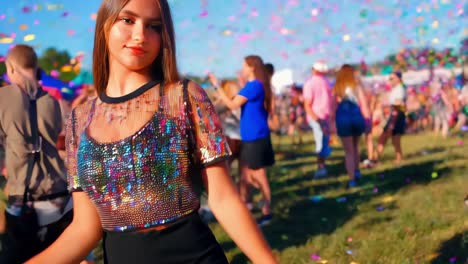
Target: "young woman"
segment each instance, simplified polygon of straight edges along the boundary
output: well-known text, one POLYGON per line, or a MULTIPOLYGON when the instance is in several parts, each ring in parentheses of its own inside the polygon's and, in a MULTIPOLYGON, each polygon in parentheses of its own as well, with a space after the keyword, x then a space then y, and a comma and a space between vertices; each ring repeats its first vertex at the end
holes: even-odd
POLYGON ((98 97, 74 109, 70 117, 66 139, 67 149, 69 188, 73 191, 74 207, 73 222, 53 245, 27 263, 74 263, 81 259, 103 239, 104 262, 109 264, 134 263, 228 263, 222 249, 208 227, 201 220, 197 212, 200 204, 198 183, 203 182, 208 194, 208 202, 215 216, 226 231, 249 258, 255 263, 277 263, 249 212, 239 197, 228 174, 225 161, 229 158, 230 152, 214 108, 203 89, 193 82, 181 84, 176 64, 174 30, 169 6, 167 0, 107 0, 102 3, 97 15, 93 65, 94 80, 98 97))
POLYGON ((390 75, 389 79, 389 83, 392 88, 391 89, 389 97, 390 110, 390 114, 386 124, 383 131, 378 140, 377 151, 377 157, 381 157, 383 153, 384 147, 388 139, 391 137, 395 152, 396 153, 395 162, 396 165, 400 165, 403 157, 401 143, 401 136, 405 133, 406 125, 406 93, 405 88, 403 84, 401 72, 395 72, 390 75))
MULTIPOLYGON (((270 81, 264 67, 262 59, 258 56, 247 56, 244 61, 242 72, 248 81, 238 94, 232 99, 227 96, 221 89, 217 89, 219 96, 230 110, 242 108, 241 115, 240 125, 242 145, 240 157, 243 165, 242 180, 247 184, 260 189, 263 197, 262 212, 262 216, 258 222, 261 226, 268 223, 272 220, 271 205, 271 193, 266 168, 274 164, 274 154, 270 137, 270 130, 268 124, 268 116, 272 111, 272 92, 270 88, 270 81)), ((217 78, 211 73, 210 78, 212 83, 215 87, 219 87, 217 78)), ((246 190, 241 189, 241 197, 247 197, 246 190)))
POLYGON ((345 153, 345 164, 347 173, 350 178, 348 185, 351 188, 356 187, 361 174, 359 168, 360 161, 359 150, 359 142, 360 136, 365 132, 365 120, 370 118, 370 113, 368 104, 362 87, 356 78, 353 68, 349 65, 343 65, 337 74, 334 93, 337 103, 337 107, 335 117, 337 133, 342 142, 345 153))

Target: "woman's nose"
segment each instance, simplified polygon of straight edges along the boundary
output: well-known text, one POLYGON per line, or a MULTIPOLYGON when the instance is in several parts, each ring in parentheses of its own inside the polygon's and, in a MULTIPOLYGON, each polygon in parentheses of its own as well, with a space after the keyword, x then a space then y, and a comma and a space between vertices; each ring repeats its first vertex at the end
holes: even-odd
POLYGON ((145 41, 145 26, 141 23, 135 23, 133 27, 132 34, 132 39, 137 42, 140 43, 146 42, 145 41))

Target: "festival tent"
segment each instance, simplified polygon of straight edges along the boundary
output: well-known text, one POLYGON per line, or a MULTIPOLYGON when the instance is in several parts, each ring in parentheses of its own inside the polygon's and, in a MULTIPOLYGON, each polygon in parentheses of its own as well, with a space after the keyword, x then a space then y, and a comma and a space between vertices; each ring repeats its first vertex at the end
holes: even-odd
POLYGON ((75 87, 85 85, 89 85, 94 83, 93 77, 92 73, 86 70, 81 70, 79 74, 72 80, 70 82, 70 86, 75 87))

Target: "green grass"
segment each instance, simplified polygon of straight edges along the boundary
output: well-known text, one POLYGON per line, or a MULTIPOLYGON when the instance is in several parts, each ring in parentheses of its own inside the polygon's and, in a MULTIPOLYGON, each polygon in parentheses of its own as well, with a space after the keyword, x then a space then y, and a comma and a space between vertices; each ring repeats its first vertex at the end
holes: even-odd
MULTIPOLYGON (((273 196, 274 222, 263 228, 263 232, 281 263, 381 263, 389 264, 422 263, 438 264, 447 263, 468 263, 468 234, 467 209, 462 201, 468 192, 468 145, 468 141, 462 145, 463 136, 458 136, 448 139, 440 139, 428 134, 403 136, 403 145, 406 160, 400 168, 393 167, 393 149, 388 145, 381 165, 375 169, 363 170, 363 184, 355 190, 349 190, 345 188, 348 179, 345 174, 342 149, 337 147, 329 161, 329 171, 332 176, 321 180, 313 180, 315 161, 312 138, 306 136, 304 144, 295 150, 286 138, 281 139, 281 145, 278 145, 278 138, 274 138, 277 155, 277 163, 269 172, 273 196), (312 260, 311 255, 320 256, 321 260, 312 260), (320 197, 321 201, 312 201, 313 196, 320 197)), ((209 224, 232 264, 250 263, 216 222, 209 224)), ((97 257, 101 258, 100 250, 96 250, 97 257)), ((260 198, 256 192, 255 200, 260 198)), ((255 216, 260 212, 254 211, 255 216)))
MULTIPOLYGON (((426 135, 405 135, 403 142, 406 160, 401 168, 394 168, 392 160, 392 148, 388 144, 383 163, 377 168, 363 171, 363 183, 359 189, 350 191, 345 188, 348 179, 345 173, 343 161, 344 152, 340 148, 336 148, 329 162, 330 179, 312 180, 315 167, 315 159, 313 153, 313 143, 310 138, 296 151, 284 138, 279 150, 277 164, 269 172, 273 193, 273 200, 275 219, 269 226, 263 228, 264 234, 282 263, 382 263, 452 263, 466 263, 468 256, 468 224, 465 220, 468 214, 463 202, 464 197, 468 193, 467 146, 460 143, 464 139, 460 136, 445 140, 426 135), (311 255, 320 256, 321 261, 312 260, 311 255), (433 177, 433 173, 437 173, 437 178, 433 177), (323 200, 317 201, 318 195, 323 200)), ((213 223, 211 227, 232 263, 248 263, 246 258, 227 236, 217 223, 213 223)))

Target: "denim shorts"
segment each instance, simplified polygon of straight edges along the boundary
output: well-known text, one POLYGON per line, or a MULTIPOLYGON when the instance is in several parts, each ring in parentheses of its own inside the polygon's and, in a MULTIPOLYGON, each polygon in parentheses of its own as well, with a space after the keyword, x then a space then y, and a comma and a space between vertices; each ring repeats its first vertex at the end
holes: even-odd
POLYGON ((336 114, 336 122, 337 134, 341 137, 358 136, 362 135, 365 131, 366 125, 365 120, 358 105, 355 103, 347 100, 343 100, 345 101, 340 102, 337 109, 336 114))

